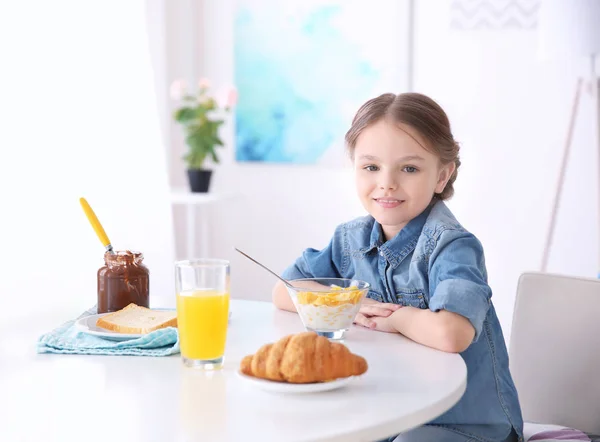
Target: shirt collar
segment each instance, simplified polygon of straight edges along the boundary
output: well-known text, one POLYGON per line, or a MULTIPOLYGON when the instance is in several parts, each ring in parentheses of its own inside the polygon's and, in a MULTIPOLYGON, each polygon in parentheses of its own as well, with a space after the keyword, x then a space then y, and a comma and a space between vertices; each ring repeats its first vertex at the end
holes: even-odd
POLYGON ((370 238, 370 244, 368 248, 365 252, 369 252, 374 249, 379 249, 380 254, 384 256, 393 267, 397 266, 405 256, 415 248, 429 214, 434 204, 433 201, 422 213, 410 221, 399 233, 389 240, 385 241, 381 225, 376 220, 372 228, 370 238))

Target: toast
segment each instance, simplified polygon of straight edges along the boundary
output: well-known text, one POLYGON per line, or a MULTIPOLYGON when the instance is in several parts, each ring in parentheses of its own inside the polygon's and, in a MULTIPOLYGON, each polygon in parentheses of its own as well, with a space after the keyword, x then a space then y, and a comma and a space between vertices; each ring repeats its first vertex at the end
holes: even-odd
POLYGON ((146 334, 159 329, 169 327, 177 327, 177 316, 176 311, 168 311, 154 310, 131 303, 121 310, 102 316, 97 320, 96 325, 99 327, 119 333, 129 333, 146 334))

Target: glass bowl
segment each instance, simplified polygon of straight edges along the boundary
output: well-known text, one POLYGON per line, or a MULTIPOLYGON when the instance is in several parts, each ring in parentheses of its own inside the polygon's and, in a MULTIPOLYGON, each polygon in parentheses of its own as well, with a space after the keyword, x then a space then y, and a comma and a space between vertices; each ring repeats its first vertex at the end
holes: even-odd
POLYGON ((345 333, 351 326, 370 287, 369 283, 360 280, 340 278, 307 278, 288 281, 294 288, 287 287, 288 292, 296 308, 306 330, 314 332, 330 339, 342 339, 345 333))

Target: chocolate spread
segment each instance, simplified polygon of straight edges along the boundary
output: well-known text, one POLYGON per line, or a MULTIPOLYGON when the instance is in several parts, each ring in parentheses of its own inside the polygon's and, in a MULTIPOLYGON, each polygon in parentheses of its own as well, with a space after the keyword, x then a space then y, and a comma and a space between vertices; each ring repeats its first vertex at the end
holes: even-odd
POLYGON ((143 263, 143 253, 127 251, 119 251, 113 254, 107 252, 104 256, 105 265, 99 269, 97 274, 98 290, 97 309, 99 313, 104 313, 117 311, 125 307, 130 303, 134 303, 139 306, 149 307, 149 270, 143 263))

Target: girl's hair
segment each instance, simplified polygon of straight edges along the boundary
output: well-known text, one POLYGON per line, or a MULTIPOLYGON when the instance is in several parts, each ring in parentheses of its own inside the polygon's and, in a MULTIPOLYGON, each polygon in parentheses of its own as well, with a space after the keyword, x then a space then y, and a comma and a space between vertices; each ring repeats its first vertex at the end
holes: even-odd
POLYGON ((381 120, 386 119, 396 124, 403 123, 415 129, 426 141, 426 145, 422 147, 438 156, 443 166, 453 162, 456 167, 442 192, 435 195, 442 200, 449 199, 454 193, 453 183, 456 179, 460 163, 459 153, 460 147, 453 137, 448 117, 442 108, 432 99, 422 94, 416 93, 405 93, 397 95, 390 93, 385 93, 364 103, 357 112, 345 137, 346 143, 351 156, 353 157, 357 139, 364 129, 381 120))

